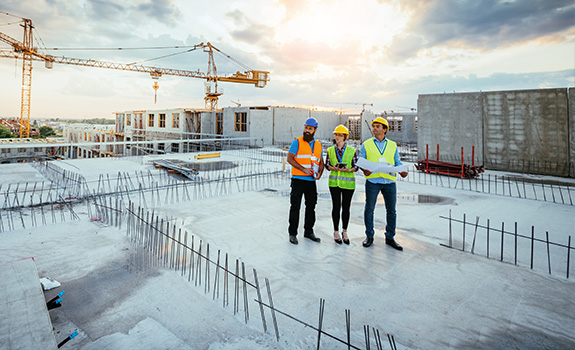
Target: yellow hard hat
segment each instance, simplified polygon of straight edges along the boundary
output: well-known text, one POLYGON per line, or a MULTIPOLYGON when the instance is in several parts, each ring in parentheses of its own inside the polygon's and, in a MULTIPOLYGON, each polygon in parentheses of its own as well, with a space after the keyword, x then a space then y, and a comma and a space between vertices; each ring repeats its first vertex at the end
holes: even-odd
POLYGON ((336 133, 340 134, 344 134, 349 135, 349 131, 348 128, 343 125, 340 124, 335 128, 333 133, 336 134, 336 133))
POLYGON ((371 123, 373 126, 373 123, 379 123, 385 125, 387 129, 389 129, 389 125, 387 121, 387 120, 382 117, 376 117, 371 123))

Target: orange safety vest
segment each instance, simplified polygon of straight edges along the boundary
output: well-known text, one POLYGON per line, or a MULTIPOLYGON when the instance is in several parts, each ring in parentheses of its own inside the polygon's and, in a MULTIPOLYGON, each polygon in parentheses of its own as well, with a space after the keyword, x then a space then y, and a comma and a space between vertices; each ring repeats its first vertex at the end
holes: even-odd
MULTIPOLYGON (((316 140, 314 144, 313 153, 311 147, 309 143, 303 140, 303 135, 297 138, 299 144, 297 153, 294 158, 298 164, 305 168, 312 168, 313 164, 319 166, 320 161, 322 156, 322 147, 320 142, 316 140)), ((292 167, 292 176, 310 176, 305 173, 294 167, 292 167)))

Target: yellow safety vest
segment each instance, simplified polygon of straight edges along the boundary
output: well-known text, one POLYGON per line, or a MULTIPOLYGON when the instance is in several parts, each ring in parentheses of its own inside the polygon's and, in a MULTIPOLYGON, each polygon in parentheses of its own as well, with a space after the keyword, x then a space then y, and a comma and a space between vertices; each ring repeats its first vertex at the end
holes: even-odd
MULTIPOLYGON (((320 142, 316 140, 314 144, 314 148, 312 153, 312 148, 308 142, 303 140, 303 136, 297 138, 299 144, 297 153, 294 158, 302 167, 307 168, 312 168, 313 164, 319 166, 320 160, 322 156, 322 147, 320 142)), ((292 176, 310 176, 302 171, 292 166, 292 176)))
MULTIPOLYGON (((343 189, 355 190, 355 177, 353 172, 347 172, 332 170, 329 176, 328 187, 339 187, 343 189)), ((346 167, 351 170, 353 158, 356 150, 350 146, 346 146, 341 162, 346 163, 346 167)), ((339 162, 336 153, 335 146, 332 146, 327 149, 330 159, 330 165, 333 167, 339 162)))
MULTIPOLYGON (((395 142, 388 139, 385 140, 383 153, 380 151, 375 143, 374 138, 370 138, 364 142, 364 146, 366 153, 366 159, 373 162, 379 162, 381 158, 385 158, 385 162, 392 165, 395 165, 395 156, 397 145, 395 142)), ((396 181, 396 176, 386 173, 373 173, 365 178, 367 179, 380 177, 391 180, 396 181)))

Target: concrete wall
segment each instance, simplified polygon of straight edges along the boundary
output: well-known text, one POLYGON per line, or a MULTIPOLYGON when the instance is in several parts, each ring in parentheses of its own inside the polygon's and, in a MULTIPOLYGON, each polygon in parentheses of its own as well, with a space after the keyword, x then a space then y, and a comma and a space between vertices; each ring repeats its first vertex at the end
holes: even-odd
POLYGON ((316 139, 328 140, 333 138, 333 131, 337 125, 343 123, 342 117, 333 112, 317 111, 299 108, 281 107, 273 107, 274 141, 274 145, 285 145, 290 144, 297 137, 302 136, 305 120, 313 116, 318 122, 318 128, 315 135, 316 139))
POLYGON ((377 116, 371 111, 364 111, 362 115, 361 116, 361 125, 362 129, 361 136, 362 134, 361 140, 362 142, 368 139, 369 138, 373 137, 373 135, 371 131, 371 121, 377 116))
MULTIPOLYGON (((303 131, 303 127, 305 120, 311 116, 311 110, 294 108, 274 108, 273 118, 274 130, 274 144, 279 146, 288 145, 296 138, 302 135, 303 131)), ((319 135, 324 127, 321 122, 317 132, 319 135)))
POLYGON ((470 161, 473 147, 475 145, 475 159, 483 159, 482 110, 482 93, 463 93, 461 94, 447 94, 419 95, 418 102, 418 131, 417 135, 418 145, 418 158, 423 159, 426 155, 426 147, 429 146, 429 158, 437 159, 437 145, 439 145, 439 160, 452 161, 461 157, 461 147, 464 147, 464 154, 470 161))
POLYGON ((226 108, 223 110, 224 114, 223 119, 223 133, 225 136, 236 137, 250 137, 251 130, 252 126, 252 119, 250 116, 250 111, 249 107, 233 107, 231 108, 226 108), (235 117, 236 113, 247 113, 247 128, 246 132, 239 131, 235 131, 235 117))
POLYGON ((520 171, 526 166, 525 162, 542 161, 548 163, 541 166, 541 173, 565 176, 569 176, 569 127, 567 107, 567 89, 547 89, 543 90, 508 91, 484 93, 483 113, 484 127, 484 161, 490 169, 520 171))
POLYGON ((337 125, 344 122, 342 117, 333 112, 314 111, 309 109, 286 107, 230 107, 224 109, 224 135, 236 137, 256 137, 263 140, 265 146, 272 146, 270 145, 282 146, 289 145, 296 138, 302 135, 305 120, 310 117, 317 118, 319 126, 315 136, 319 139, 325 140, 333 138, 333 131, 337 125), (234 131, 235 119, 235 113, 240 113, 242 112, 247 113, 247 132, 241 132, 234 131))
POLYGON ((170 132, 179 133, 184 131, 185 119, 187 113, 182 109, 169 109, 167 110, 150 110, 128 111, 116 113, 116 124, 123 123, 124 125, 116 125, 116 129, 119 132, 124 132, 126 137, 133 137, 134 135, 145 134, 139 131, 141 123, 141 129, 145 130, 148 136, 156 134, 159 135, 165 134, 166 135, 170 132), (174 114, 179 114, 179 125, 174 128, 172 123, 173 121, 174 114), (165 127, 160 127, 160 114, 165 114, 165 127), (149 117, 152 113, 154 116, 153 126, 149 126, 149 117), (130 121, 129 126, 127 122, 128 118, 130 121))
POLYGON ((475 145, 475 165, 484 164, 487 169, 502 170, 565 176, 572 175, 575 156, 573 137, 573 95, 569 102, 566 88, 553 89, 527 90, 446 94, 418 95, 418 159, 424 159, 426 155, 426 145, 429 145, 430 158, 436 159, 436 145, 439 144, 440 159, 453 162, 460 161, 462 146, 465 151, 464 159, 466 163, 471 163, 471 147, 475 145))
POLYGON ((390 124, 390 129, 388 132, 387 137, 392 140, 398 143, 403 144, 413 144, 417 143, 417 133, 415 127, 415 120, 418 116, 414 113, 393 113, 393 115, 384 116, 390 124), (398 129, 392 130, 391 127, 391 122, 394 117, 397 121, 401 120, 401 131, 397 130, 398 129))
POLYGON ((568 98, 569 102, 568 106, 569 112, 569 137, 570 159, 571 165, 570 170, 569 177, 575 177, 575 88, 569 88, 568 93, 568 98))
POLYGON ((183 109, 170 109, 166 110, 147 110, 144 115, 144 127, 146 130, 146 132, 156 132, 161 133, 170 132, 174 132, 178 133, 184 130, 183 124, 185 117, 185 113, 183 109), (179 114, 179 118, 180 120, 179 125, 175 128, 173 128, 173 120, 174 114, 179 114), (152 127, 148 123, 148 119, 150 114, 154 114, 154 123, 152 127), (165 115, 165 122, 163 127, 160 126, 160 115, 165 115))
POLYGON ((272 145, 273 141, 273 110, 257 110, 253 109, 249 111, 248 118, 249 123, 248 126, 251 137, 257 137, 263 139, 263 145, 267 146, 272 145))
POLYGON ((400 144, 416 144, 418 135, 415 126, 415 120, 418 116, 414 113, 405 113, 395 112, 391 115, 375 114, 371 111, 364 111, 362 118, 362 141, 364 141, 372 136, 371 129, 371 121, 377 117, 383 117, 391 124, 392 118, 401 119, 401 131, 395 130, 393 131, 390 129, 387 134, 388 138, 400 144))
MULTIPOLYGON (((200 126, 200 132, 206 134, 216 134, 216 112, 203 112, 199 114, 200 126)), ((197 113, 195 112, 190 114, 190 119, 191 117, 190 123, 191 131, 189 132, 195 133, 197 127, 196 123, 197 113)), ((225 122, 225 116, 223 124, 225 128, 228 123, 225 122)), ((224 130, 225 135, 225 129, 224 130)))

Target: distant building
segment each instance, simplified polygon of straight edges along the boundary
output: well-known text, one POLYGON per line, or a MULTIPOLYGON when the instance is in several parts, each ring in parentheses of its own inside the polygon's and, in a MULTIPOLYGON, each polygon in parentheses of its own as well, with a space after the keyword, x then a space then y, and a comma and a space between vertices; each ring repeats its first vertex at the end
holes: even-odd
POLYGON ((3 139, 0 139, 0 163, 11 163, 30 162, 56 158, 61 150, 60 145, 60 140, 51 139, 11 138, 7 138, 3 139))
POLYGON ((64 151, 65 155, 70 158, 86 158, 101 157, 118 156, 118 151, 122 148, 110 143, 117 141, 117 138, 114 132, 116 126, 112 125, 97 125, 75 124, 68 124, 63 127, 63 137, 68 143, 78 144, 77 147, 72 147, 64 151))
MULTIPOLYGON (((18 136, 20 133, 21 124, 20 123, 20 119, 16 118, 7 118, 3 119, 0 119, 0 125, 1 125, 7 128, 13 134, 18 136)), ((39 136, 39 129, 31 124, 30 129, 30 137, 34 137, 39 136)))
MULTIPOLYGON (((115 133, 126 141, 151 141, 166 140, 162 143, 152 143, 135 146, 141 152, 186 152, 198 149, 198 144, 184 140, 223 139, 245 139, 244 144, 253 147, 271 146, 286 147, 297 137, 302 135, 304 121, 310 117, 316 118, 320 124, 315 137, 321 140, 333 140, 333 131, 338 124, 346 125, 350 130, 351 138, 360 140, 370 137, 371 129, 364 127, 365 121, 370 122, 375 116, 370 110, 362 114, 343 114, 333 111, 319 111, 307 108, 272 106, 240 106, 236 107, 228 107, 215 111, 200 109, 140 110, 117 112, 115 133)), ((391 116, 392 129, 389 134, 398 142, 413 143, 417 142, 416 129, 416 117, 414 113, 396 113, 391 116)))
POLYGON ((120 112, 116 113, 116 124, 115 133, 122 136, 125 141, 152 141, 163 140, 167 142, 136 146, 139 150, 148 151, 184 152, 200 149, 200 143, 184 141, 228 139, 250 147, 277 146, 285 146, 302 134, 304 121, 310 117, 316 118, 320 125, 317 132, 316 137, 320 139, 328 139, 333 138, 333 130, 338 124, 346 122, 346 117, 333 112, 318 111, 302 108, 262 106, 264 107, 229 107, 214 111, 200 109, 140 110, 120 112))

